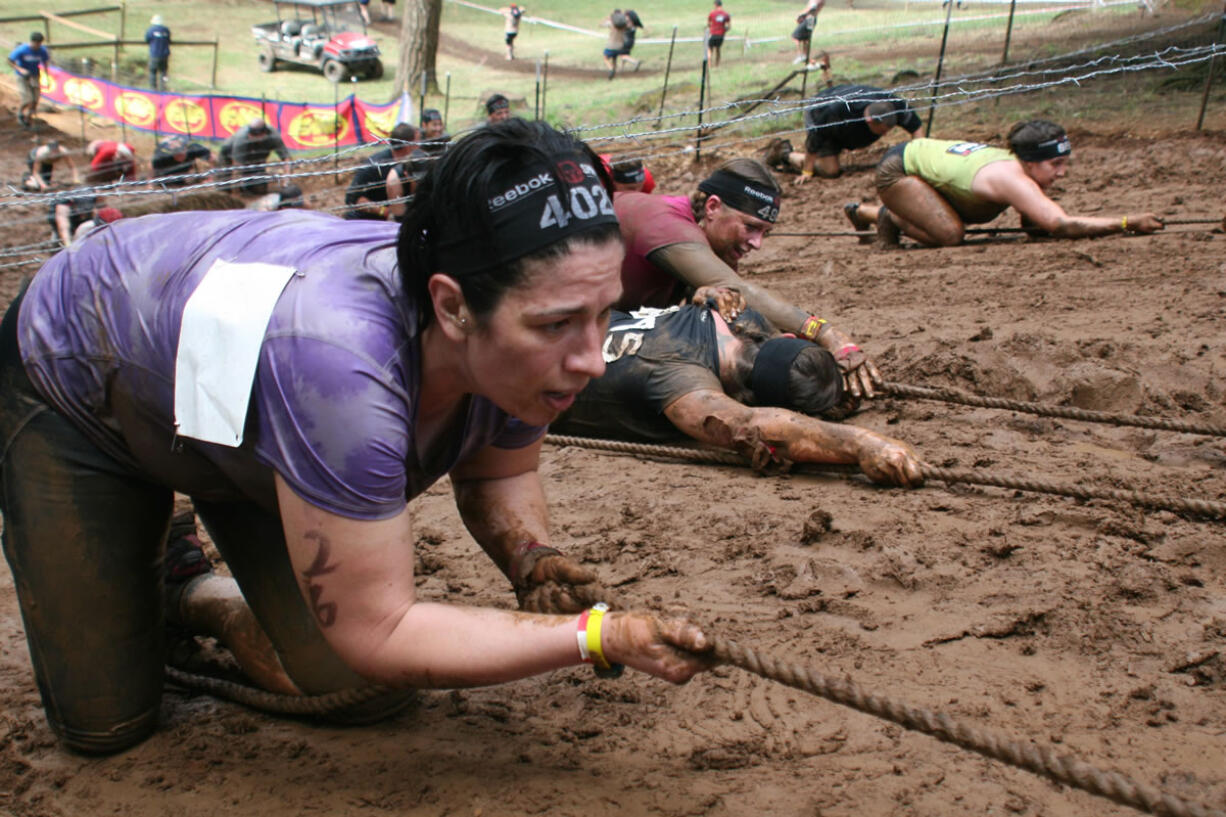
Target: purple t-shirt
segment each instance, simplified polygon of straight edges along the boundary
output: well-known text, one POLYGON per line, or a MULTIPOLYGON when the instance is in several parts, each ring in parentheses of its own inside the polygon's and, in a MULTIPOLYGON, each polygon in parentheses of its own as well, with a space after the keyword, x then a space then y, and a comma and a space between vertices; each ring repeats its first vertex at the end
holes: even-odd
POLYGON ((522 424, 479 395, 469 398, 461 432, 446 440, 428 463, 419 462, 414 431, 422 365, 420 336, 415 307, 404 294, 396 262, 396 224, 348 220, 306 211, 263 213, 223 211, 151 216, 117 221, 53 257, 37 274, 22 303, 18 327, 21 352, 29 376, 44 397, 107 453, 159 483, 199 498, 221 501, 249 498, 275 511, 274 470, 308 503, 348 518, 381 519, 398 514, 408 501, 469 456, 488 445, 517 449, 537 440, 545 429, 522 424), (233 448, 175 436, 173 417, 175 361, 184 304, 216 259, 284 265, 297 270, 277 302, 262 344, 242 446, 233 448))

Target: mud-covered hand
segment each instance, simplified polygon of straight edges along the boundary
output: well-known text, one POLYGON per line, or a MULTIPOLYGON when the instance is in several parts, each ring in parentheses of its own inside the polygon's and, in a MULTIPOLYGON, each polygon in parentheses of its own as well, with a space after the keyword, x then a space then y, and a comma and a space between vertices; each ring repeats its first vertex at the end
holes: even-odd
POLYGON ((636 613, 609 613, 604 616, 601 637, 603 654, 610 662, 622 664, 677 684, 685 683, 697 673, 712 668, 716 662, 711 655, 712 645, 700 626, 690 620, 682 618, 661 619, 653 615, 636 613))
POLYGON ((860 348, 852 342, 843 345, 833 352, 837 365, 843 374, 845 388, 855 399, 875 397, 875 387, 882 383, 882 379, 874 364, 860 348))
POLYGON ((531 612, 563 614, 577 613, 600 601, 606 601, 606 592, 594 572, 553 548, 540 545, 522 552, 518 548, 511 561, 510 574, 520 609, 531 612))
POLYGON ((1144 213, 1134 215, 1130 214, 1123 218, 1122 223, 1124 232, 1148 234, 1164 229, 1165 224, 1161 217, 1153 213, 1144 213))
POLYGON ((732 321, 742 313, 747 305, 743 295, 736 288, 703 286, 696 289, 691 299, 693 305, 708 306, 717 310, 726 321, 732 321))
POLYGON ((861 439, 858 453, 859 465, 863 473, 875 482, 910 487, 919 487, 924 481, 921 466, 921 460, 912 448, 904 442, 865 431, 861 439))

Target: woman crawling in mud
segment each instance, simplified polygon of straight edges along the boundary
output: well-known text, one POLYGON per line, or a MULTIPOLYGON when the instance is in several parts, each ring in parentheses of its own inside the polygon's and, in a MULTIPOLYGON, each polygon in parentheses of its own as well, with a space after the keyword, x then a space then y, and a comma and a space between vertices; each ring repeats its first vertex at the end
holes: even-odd
POLYGON ((315 694, 378 683, 394 691, 339 717, 367 721, 401 710, 415 688, 495 684, 587 661, 607 675, 627 666, 680 683, 706 667, 706 637, 693 622, 603 610, 595 574, 548 546, 548 519, 537 463, 544 429, 604 367, 600 354, 609 310, 620 291, 621 243, 602 165, 586 146, 542 124, 513 120, 477 131, 454 147, 425 180, 403 225, 347 222, 308 211, 194 213, 119 220, 51 259, 7 312, 0 333, 0 493, 5 553, 16 580, 33 665, 48 720, 65 747, 102 754, 133 746, 155 730, 163 679, 165 620, 223 640, 254 684, 286 694, 315 694), (443 475, 451 475, 458 509, 472 536, 515 586, 524 612, 458 606, 417 598, 409 502, 443 475), (235 579, 189 568, 206 562, 198 551, 179 550, 160 566, 175 491, 189 495, 235 579))
POLYGON ((870 478, 883 483, 917 486, 923 482, 919 459, 908 445, 865 429, 825 421, 844 418, 860 403, 845 387, 846 379, 830 352, 807 340, 779 334, 761 314, 746 307, 739 293, 727 289, 703 288, 696 291, 691 304, 663 309, 644 308, 631 314, 614 312, 604 345, 605 375, 589 383, 570 410, 550 427, 560 433, 659 443, 688 438, 742 452, 762 471, 795 462, 854 463, 870 478))
POLYGON ((1072 216, 1046 194, 1054 183, 1067 174, 1072 147, 1064 128, 1042 119, 1014 124, 1008 135, 1008 150, 975 142, 928 139, 914 139, 891 148, 877 166, 876 186, 882 205, 874 206, 852 203, 843 208, 857 230, 876 224, 878 248, 898 247, 900 232, 927 246, 956 246, 963 241, 966 225, 990 222, 1011 206, 1019 212, 1025 226, 1059 238, 1081 238, 1123 233, 1150 233, 1163 229, 1162 219, 1150 212, 1117 216, 1072 216))

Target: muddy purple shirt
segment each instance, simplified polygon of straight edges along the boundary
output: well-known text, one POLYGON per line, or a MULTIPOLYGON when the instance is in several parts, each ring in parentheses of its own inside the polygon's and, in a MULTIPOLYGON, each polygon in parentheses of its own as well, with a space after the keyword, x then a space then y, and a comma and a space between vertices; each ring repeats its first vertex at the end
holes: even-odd
POLYGON ((21 352, 29 376, 44 397, 107 453, 158 483, 198 498, 219 501, 252 499, 275 513, 274 470, 304 501, 350 519, 382 519, 399 513, 407 502, 464 459, 487 445, 518 449, 541 437, 545 429, 521 424, 481 397, 470 397, 461 432, 450 435, 428 463, 420 463, 413 439, 422 364, 419 328, 414 305, 405 297, 396 264, 396 224, 344 220, 310 211, 259 213, 224 211, 151 216, 117 221, 53 257, 36 276, 21 307, 18 329, 21 352), (183 307, 199 281, 216 259, 284 265, 297 270, 278 300, 262 344, 242 446, 236 449, 174 436, 173 379, 183 307))

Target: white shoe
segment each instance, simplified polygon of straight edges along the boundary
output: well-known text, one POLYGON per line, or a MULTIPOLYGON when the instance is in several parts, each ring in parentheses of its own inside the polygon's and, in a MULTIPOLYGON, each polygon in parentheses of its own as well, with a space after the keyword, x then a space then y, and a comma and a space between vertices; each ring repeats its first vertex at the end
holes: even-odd
POLYGON ((799 64, 805 61, 805 57, 802 55, 793 59, 792 64, 799 64))

